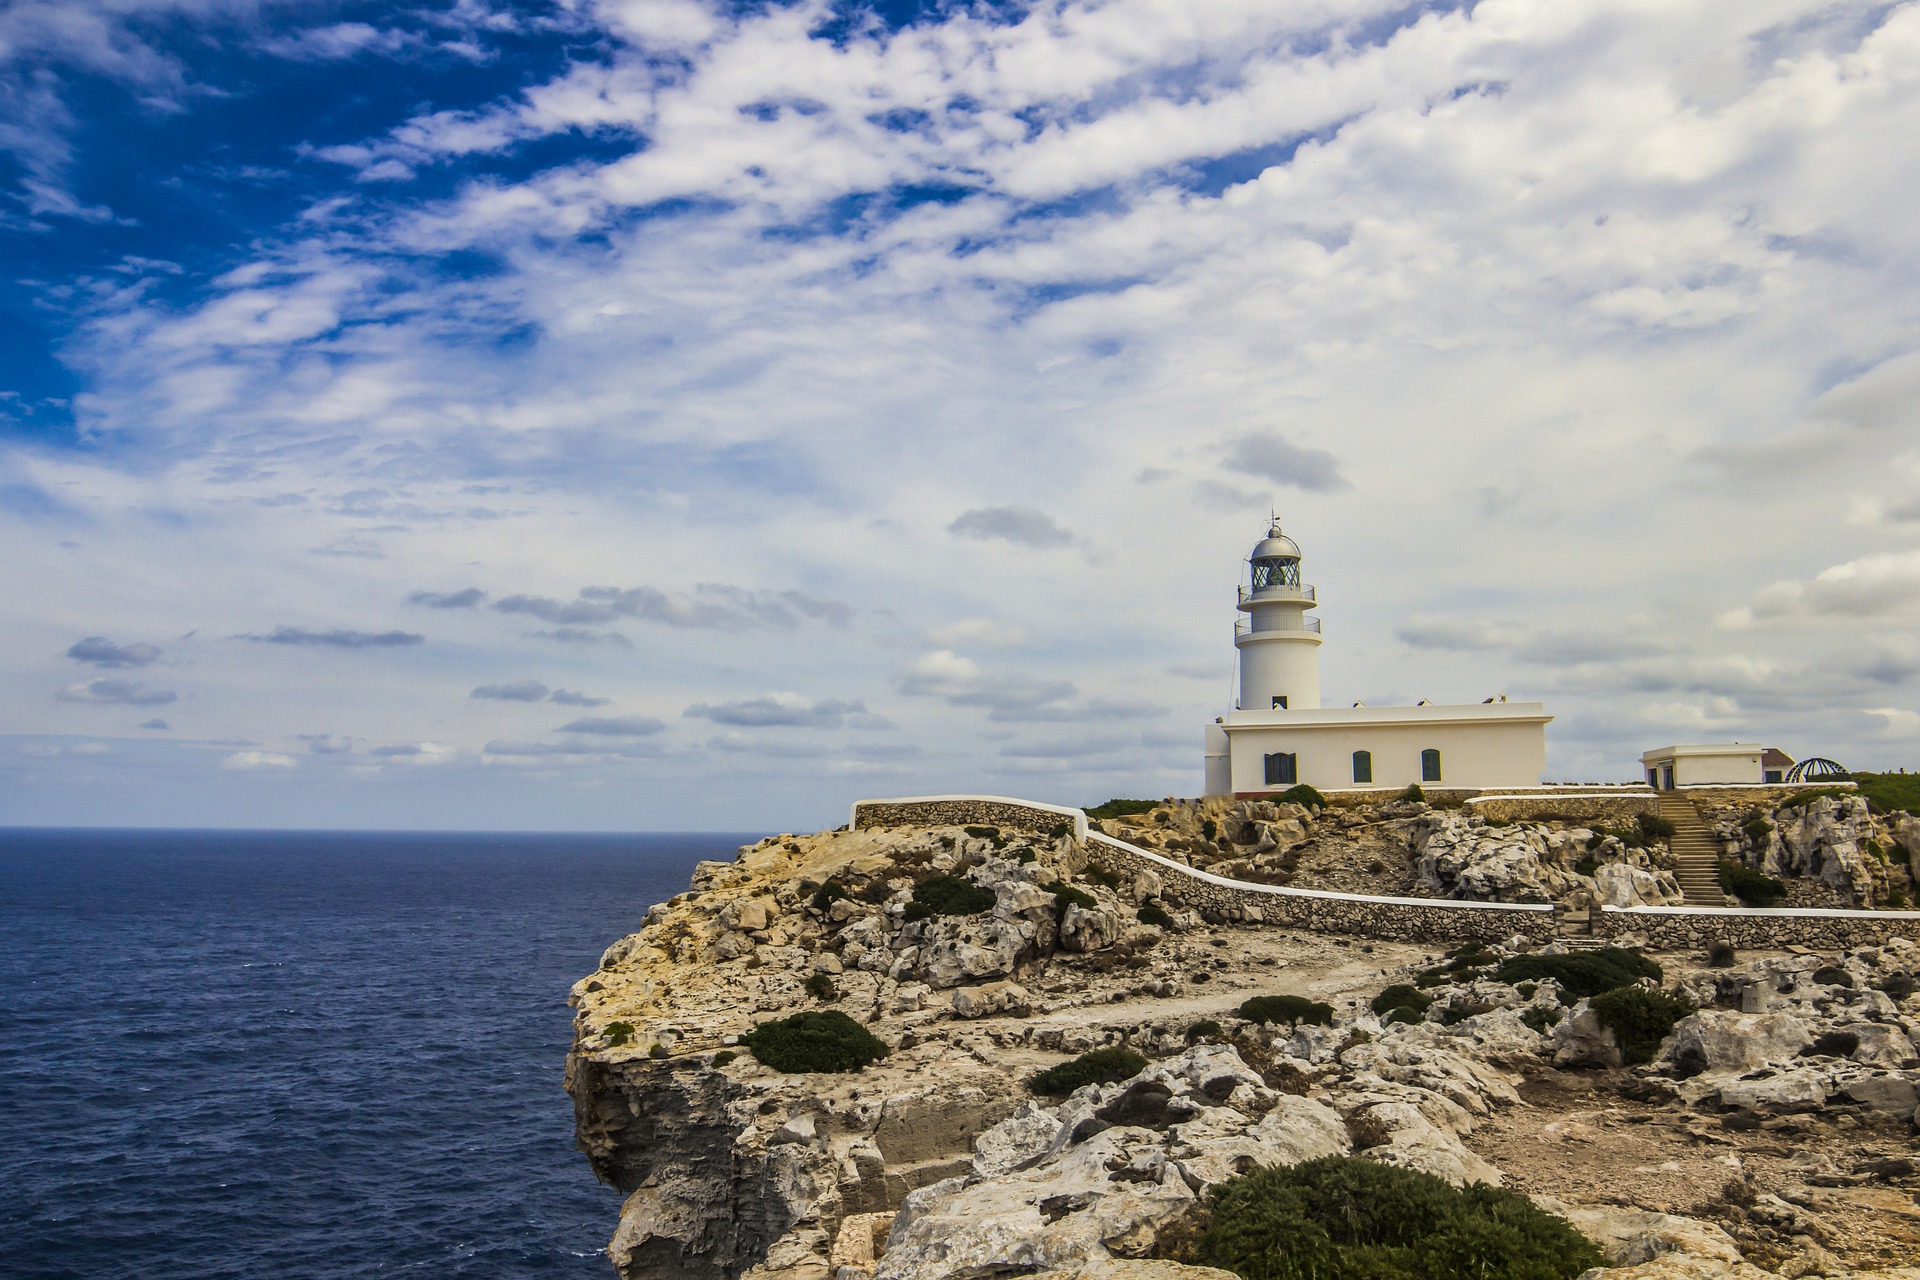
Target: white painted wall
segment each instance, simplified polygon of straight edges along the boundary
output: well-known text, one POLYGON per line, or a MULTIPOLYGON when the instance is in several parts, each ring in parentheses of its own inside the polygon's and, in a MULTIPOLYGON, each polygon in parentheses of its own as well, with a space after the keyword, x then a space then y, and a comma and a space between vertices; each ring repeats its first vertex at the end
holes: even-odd
POLYGON ((1353 712, 1330 711, 1284 724, 1282 712, 1260 718, 1273 723, 1230 724, 1232 792, 1274 791, 1264 780, 1264 756, 1273 752, 1293 752, 1297 757, 1298 781, 1322 790, 1353 788, 1352 752, 1363 749, 1372 752, 1373 788, 1399 790, 1410 784, 1475 788, 1537 786, 1546 767, 1545 717, 1538 704, 1507 704, 1500 706, 1359 709, 1353 712), (1442 776, 1436 783, 1422 780, 1420 755, 1428 747, 1441 751, 1442 776))
POLYGON ((1205 727, 1204 740, 1204 795, 1229 794, 1232 788, 1230 746, 1228 736, 1220 724, 1210 724, 1205 727))
POLYGON ((1763 781, 1762 758, 1765 748, 1752 744, 1687 744, 1659 748, 1646 752, 1641 758, 1643 778, 1652 772, 1671 764, 1676 787, 1708 785, 1758 785, 1763 781))

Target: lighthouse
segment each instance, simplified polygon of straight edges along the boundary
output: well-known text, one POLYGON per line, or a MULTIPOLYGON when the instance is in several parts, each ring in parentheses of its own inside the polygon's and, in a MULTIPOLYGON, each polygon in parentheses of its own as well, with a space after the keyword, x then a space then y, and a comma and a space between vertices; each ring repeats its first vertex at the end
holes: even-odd
POLYGON ((1315 589, 1303 582, 1299 544, 1283 532, 1277 515, 1247 558, 1247 574, 1238 590, 1235 638, 1240 678, 1235 705, 1204 728, 1204 767, 1206 794, 1251 797, 1281 794, 1302 783, 1323 793, 1399 791, 1411 784, 1461 793, 1536 787, 1545 768, 1545 726, 1551 719, 1540 702, 1509 702, 1503 693, 1461 705, 1423 699, 1412 706, 1322 706, 1319 663, 1322 638, 1315 589))
POLYGON ((1255 545, 1248 557, 1248 580, 1239 587, 1238 610, 1247 616, 1236 621, 1235 645, 1239 656, 1239 696, 1237 710, 1249 711, 1314 710, 1320 708, 1319 650, 1322 640, 1320 620, 1306 615, 1318 605, 1313 587, 1302 582, 1300 547, 1283 532, 1279 518, 1274 516, 1266 537, 1255 545))

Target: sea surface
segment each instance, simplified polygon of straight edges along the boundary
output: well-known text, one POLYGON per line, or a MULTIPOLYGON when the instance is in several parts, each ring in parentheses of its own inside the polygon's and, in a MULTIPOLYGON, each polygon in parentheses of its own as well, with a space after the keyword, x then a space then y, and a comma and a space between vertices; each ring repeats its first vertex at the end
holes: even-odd
POLYGON ((571 1021, 566 992, 614 939, 637 928, 648 906, 683 890, 696 860, 729 857, 748 835, 584 835, 0 830, 0 1275, 9 1280, 420 1277, 611 1277, 603 1252, 621 1202, 573 1148, 571 1103, 560 1086, 571 1021))

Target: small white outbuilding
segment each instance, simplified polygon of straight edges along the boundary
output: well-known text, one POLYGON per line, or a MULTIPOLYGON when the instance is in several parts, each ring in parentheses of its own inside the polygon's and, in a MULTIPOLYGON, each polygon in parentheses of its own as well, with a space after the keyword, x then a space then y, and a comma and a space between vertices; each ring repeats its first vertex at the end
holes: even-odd
POLYGON ((1782 782, 1780 759, 1790 766, 1792 761, 1781 753, 1757 744, 1730 743, 1671 745, 1650 750, 1642 754, 1641 765, 1648 784, 1659 790, 1671 790, 1691 786, 1730 785, 1757 785, 1782 782))

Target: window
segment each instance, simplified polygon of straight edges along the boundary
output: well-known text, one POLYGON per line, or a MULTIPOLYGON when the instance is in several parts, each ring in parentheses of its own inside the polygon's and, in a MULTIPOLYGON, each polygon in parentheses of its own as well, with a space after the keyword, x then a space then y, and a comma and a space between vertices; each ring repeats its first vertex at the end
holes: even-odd
POLYGON ((1266 785, 1291 786, 1297 782, 1297 757, 1295 753, 1272 753, 1264 755, 1265 777, 1266 785))
POLYGON ((1442 779, 1441 766, 1441 753, 1436 749, 1429 749, 1421 751, 1422 782, 1438 782, 1442 779))
POLYGON ((1272 697, 1272 709, 1288 709, 1288 697, 1285 695, 1276 695, 1272 697))
POLYGON ((1778 770, 1765 770, 1763 774, 1763 781, 1767 784, 1778 784, 1782 782, 1783 776, 1782 771, 1778 770))
POLYGON ((1371 752, 1364 750, 1352 752, 1352 770, 1354 783, 1359 784, 1372 783, 1372 771, 1371 752))

